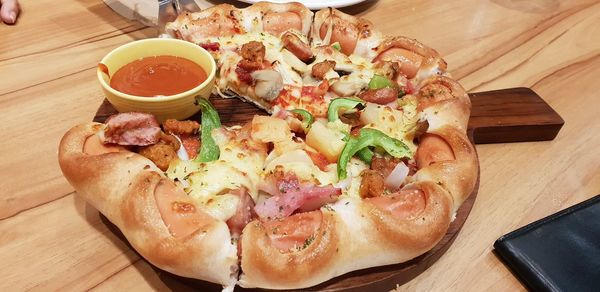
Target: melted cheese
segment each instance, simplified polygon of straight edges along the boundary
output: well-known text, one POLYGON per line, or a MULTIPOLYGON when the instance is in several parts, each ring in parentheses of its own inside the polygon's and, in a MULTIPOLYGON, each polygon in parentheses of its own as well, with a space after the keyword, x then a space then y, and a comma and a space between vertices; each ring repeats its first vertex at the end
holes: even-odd
POLYGON ((346 196, 361 198, 360 197, 359 191, 362 180, 361 175, 362 171, 370 167, 360 160, 356 158, 352 158, 347 166, 347 172, 348 176, 347 176, 350 180, 350 184, 342 189, 342 194, 346 196))
POLYGON ((220 159, 215 161, 202 163, 193 161, 184 161, 177 159, 172 162, 165 174, 170 178, 177 181, 183 186, 187 194, 197 202, 201 208, 216 218, 226 220, 235 214, 239 201, 238 197, 228 193, 232 190, 242 187, 246 188, 251 197, 256 201, 258 194, 257 186, 266 156, 264 152, 258 151, 251 151, 236 139, 238 127, 234 127, 227 129, 221 128, 213 131, 212 135, 220 150, 220 159))
POLYGON ((271 160, 265 167, 265 173, 273 172, 275 168, 280 167, 287 171, 294 172, 300 181, 305 181, 314 182, 322 186, 332 184, 337 182, 337 176, 334 169, 330 170, 326 172, 322 171, 313 163, 311 159, 305 151, 300 149, 297 149, 283 154, 271 160))
POLYGON ((254 41, 261 42, 265 47, 265 60, 274 65, 274 69, 281 74, 285 85, 302 86, 302 79, 299 73, 285 60, 290 58, 286 55, 281 39, 268 33, 255 32, 222 37, 217 37, 209 38, 207 42, 217 42, 221 44, 221 53, 218 62, 221 68, 220 73, 220 79, 218 83, 219 88, 223 90, 227 90, 227 84, 240 84, 234 70, 238 62, 242 59, 237 50, 247 43, 254 41), (223 71, 223 67, 229 68, 223 71))
POLYGON ((412 140, 417 120, 416 111, 416 107, 411 104, 404 105, 403 110, 397 110, 390 107, 371 103, 368 102, 361 116, 361 121, 365 124, 364 128, 371 128, 379 130, 389 136, 397 139, 401 141, 409 147, 413 153, 416 149, 416 146, 412 140))

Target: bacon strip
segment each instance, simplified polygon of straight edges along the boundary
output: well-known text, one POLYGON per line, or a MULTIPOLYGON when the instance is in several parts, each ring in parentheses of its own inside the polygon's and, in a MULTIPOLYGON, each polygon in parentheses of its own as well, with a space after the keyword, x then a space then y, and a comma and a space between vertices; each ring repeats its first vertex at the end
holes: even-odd
POLYGON ((254 206, 254 201, 245 188, 241 188, 230 192, 232 194, 239 196, 240 200, 237 209, 236 214, 232 217, 226 222, 231 232, 232 236, 237 237, 241 234, 244 227, 256 217, 256 215, 253 210, 254 206))
POLYGON ((145 146, 154 144, 159 141, 161 130, 159 123, 153 115, 145 113, 129 112, 131 113, 120 113, 109 117, 106 122, 106 127, 104 131, 103 143, 111 143, 121 145, 128 145, 145 146))
POLYGON ((296 176, 287 172, 282 176, 277 176, 275 184, 276 188, 267 186, 260 189, 271 193, 273 196, 254 207, 254 209, 257 215, 262 219, 284 218, 289 216, 295 211, 299 209, 303 211, 308 211, 317 209, 327 203, 334 202, 341 193, 341 189, 333 187, 332 185, 323 186, 319 186, 308 184, 300 184, 296 176))

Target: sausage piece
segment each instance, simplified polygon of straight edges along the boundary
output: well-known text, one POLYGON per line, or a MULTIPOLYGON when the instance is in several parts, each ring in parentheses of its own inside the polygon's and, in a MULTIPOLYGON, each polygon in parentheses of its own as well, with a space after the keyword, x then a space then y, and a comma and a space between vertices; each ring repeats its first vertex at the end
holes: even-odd
POLYGON ((241 51, 241 55, 243 59, 260 63, 264 60, 265 54, 265 47, 261 42, 255 41, 250 41, 242 46, 241 51))
POLYGON ((312 73, 312 76, 318 79, 323 80, 326 73, 330 70, 334 68, 335 68, 336 62, 330 60, 326 60, 321 62, 314 65, 313 64, 311 75, 312 73))
POLYGON ((128 113, 120 113, 109 117, 106 122, 106 128, 104 129, 102 143, 112 143, 120 145, 128 145, 145 146, 155 144, 159 139, 161 131, 158 121, 156 119, 153 115, 145 113, 130 112, 128 113))
POLYGON ((372 158, 371 165, 371 170, 375 170, 380 172, 384 178, 387 178, 389 175, 400 161, 399 159, 391 157, 392 158, 375 156, 372 158))
POLYGON ((179 149, 180 145, 179 141, 174 137, 166 134, 162 134, 159 142, 153 145, 148 146, 140 148, 139 154, 140 154, 154 162, 157 166, 159 168, 165 172, 168 168, 170 163, 173 159, 177 158, 177 149, 179 149))
POLYGON ((296 56, 297 58, 306 63, 313 58, 313 54, 311 50, 310 46, 303 42, 299 37, 292 33, 287 32, 282 36, 282 40, 284 48, 286 49, 296 56))
POLYGON ((362 92, 359 96, 359 98, 368 102, 376 103, 377 104, 384 105, 397 100, 399 91, 398 88, 392 87, 386 87, 388 88, 373 89, 369 89, 362 92))
POLYGON ((368 169, 361 172, 362 179, 361 184, 359 189, 359 193, 362 198, 375 197, 381 196, 383 194, 385 187, 384 182, 384 178, 381 172, 374 170, 368 169))
POLYGON ((198 133, 200 125, 198 122, 189 120, 185 121, 180 121, 173 119, 167 119, 163 124, 163 128, 166 133, 170 134, 174 134, 179 136, 188 135, 192 135, 198 133))

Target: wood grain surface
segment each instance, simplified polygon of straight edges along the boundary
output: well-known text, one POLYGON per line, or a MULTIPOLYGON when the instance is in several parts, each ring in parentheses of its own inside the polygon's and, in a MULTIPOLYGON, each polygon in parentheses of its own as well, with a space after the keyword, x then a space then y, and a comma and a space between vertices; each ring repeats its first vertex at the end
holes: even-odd
MULTIPOLYGON (((565 124, 554 141, 477 145, 482 170, 479 194, 469 217, 452 246, 441 259, 423 273, 397 289, 409 291, 513 291, 525 289, 491 252, 493 241, 505 233, 597 194, 600 189, 600 108, 597 104, 600 81, 600 5, 598 1, 519 0, 461 1, 429 0, 382 0, 368 1, 344 10, 368 18, 386 34, 399 34, 416 38, 439 51, 445 58, 453 75, 471 92, 513 87, 531 87, 563 117, 565 124)), ((59 139, 72 125, 89 121, 104 98, 95 77, 95 64, 110 50, 129 41, 154 36, 155 30, 123 19, 98 0, 21 0, 23 12, 16 26, 0 25, 0 117, 2 133, 0 159, 0 276, 0 291, 39 290, 98 290, 102 291, 179 290, 181 285, 165 280, 113 234, 100 219, 98 212, 73 195, 73 190, 60 173, 56 156, 59 139)))

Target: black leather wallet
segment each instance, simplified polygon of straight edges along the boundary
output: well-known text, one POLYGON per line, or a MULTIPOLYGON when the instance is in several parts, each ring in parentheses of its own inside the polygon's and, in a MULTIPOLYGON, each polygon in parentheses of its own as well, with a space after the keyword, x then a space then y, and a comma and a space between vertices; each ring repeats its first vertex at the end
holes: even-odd
POLYGON ((523 283, 528 288, 534 291, 600 291, 600 194, 592 198, 523 227, 500 237, 494 244, 495 252, 523 283))

